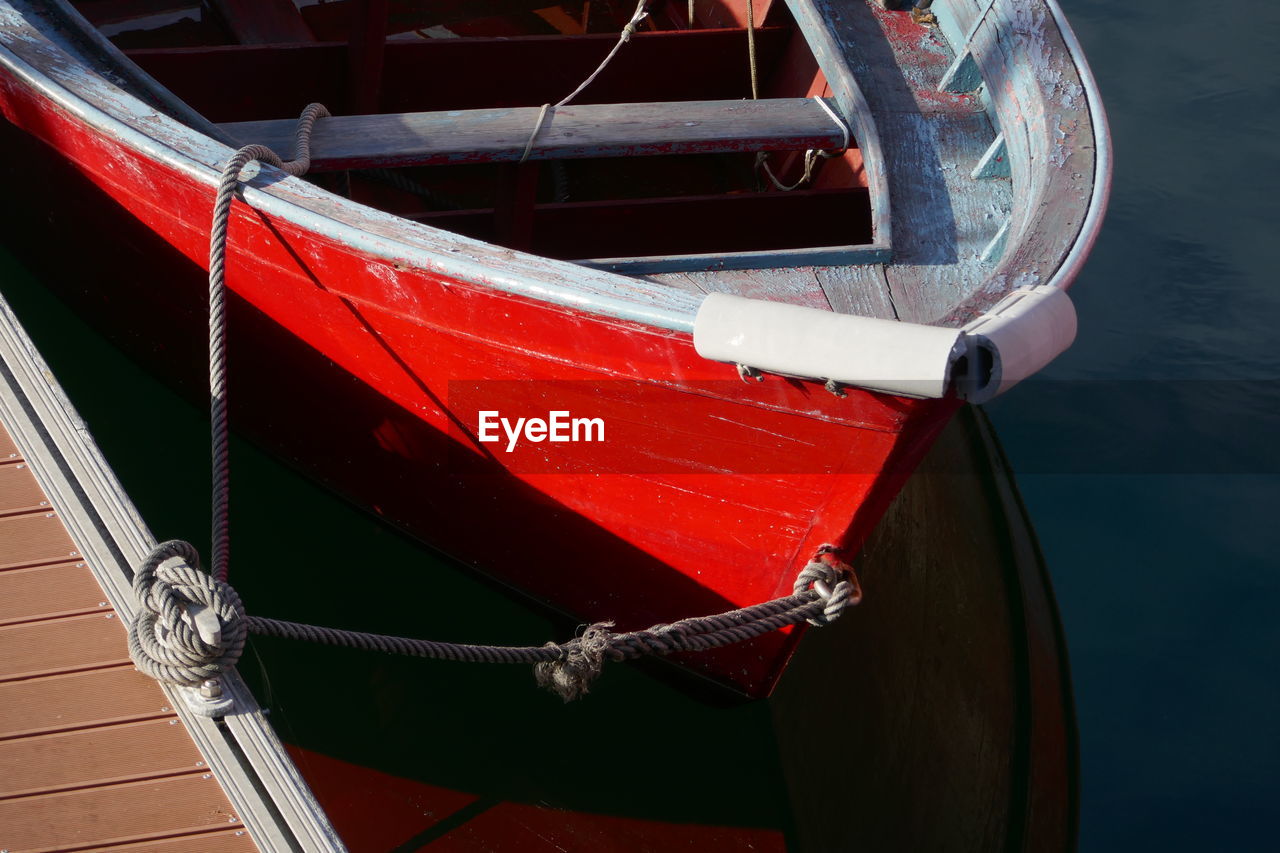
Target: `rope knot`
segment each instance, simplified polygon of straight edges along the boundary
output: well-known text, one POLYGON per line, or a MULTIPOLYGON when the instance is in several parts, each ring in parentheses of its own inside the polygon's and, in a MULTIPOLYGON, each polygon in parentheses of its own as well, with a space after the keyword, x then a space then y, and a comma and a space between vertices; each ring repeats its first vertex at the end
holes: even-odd
POLYGON ((862 596, 860 585, 851 566, 841 561, 835 556, 837 549, 831 545, 823 545, 818 550, 813 559, 798 575, 793 590, 796 596, 811 590, 824 602, 823 612, 807 620, 811 625, 822 626, 829 624, 839 617, 846 607, 860 603, 862 596))
POLYGON ((234 589, 198 569, 200 559, 194 548, 186 542, 175 540, 159 544, 152 550, 134 576, 134 591, 140 605, 129 630, 129 647, 131 657, 140 670, 155 679, 176 685, 197 686, 234 666, 243 650, 247 633, 247 624, 242 603, 234 589))
POLYGON ((616 624, 611 621, 593 623, 586 628, 581 636, 561 645, 552 643, 546 645, 559 651, 558 659, 535 664, 534 673, 537 684, 560 696, 566 703, 580 698, 589 692, 590 686, 601 673, 605 658, 611 649, 613 634, 608 630, 616 624))
POLYGON ((629 42, 639 26, 650 14, 646 11, 638 11, 636 15, 624 26, 620 36, 622 42, 629 42))

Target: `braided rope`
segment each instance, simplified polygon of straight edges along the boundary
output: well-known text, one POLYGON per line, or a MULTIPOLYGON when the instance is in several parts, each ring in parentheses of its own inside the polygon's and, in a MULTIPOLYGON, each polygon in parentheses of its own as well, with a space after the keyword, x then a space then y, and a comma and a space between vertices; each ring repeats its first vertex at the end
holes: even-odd
POLYGON ((655 625, 640 631, 612 633, 613 622, 600 622, 587 626, 582 635, 563 643, 548 643, 542 646, 499 646, 462 644, 360 632, 247 616, 248 628, 253 634, 431 659, 475 663, 533 664, 536 683, 560 695, 566 702, 585 696, 607 659, 618 662, 643 656, 707 650, 751 639, 776 630, 803 622, 821 626, 834 621, 849 606, 858 604, 862 594, 855 575, 848 566, 825 556, 835 551, 826 545, 796 578, 793 595, 726 612, 655 625))
POLYGON ((706 650, 744 641, 802 622, 825 626, 861 600, 861 591, 850 567, 826 556, 835 550, 826 545, 798 575, 792 595, 717 614, 693 617, 636 631, 613 633, 614 622, 600 622, 587 626, 582 635, 568 641, 537 646, 501 646, 464 644, 360 632, 246 615, 237 593, 228 585, 199 571, 199 556, 190 544, 175 540, 158 544, 135 574, 135 591, 141 606, 129 633, 130 654, 139 668, 155 679, 179 685, 197 685, 234 665, 243 650, 246 633, 400 655, 456 662, 533 665, 536 682, 569 701, 585 696, 607 660, 618 662, 645 656, 706 650), (218 618, 221 636, 217 643, 206 642, 184 617, 194 604, 210 608, 218 618))
POLYGON ((209 377, 211 404, 212 488, 212 577, 221 582, 227 581, 229 560, 229 438, 226 390, 226 304, 225 263, 232 202, 242 179, 241 172, 252 160, 268 163, 293 176, 305 174, 310 169, 310 139, 316 119, 331 115, 322 104, 312 103, 302 111, 295 133, 295 156, 285 163, 272 149, 262 145, 248 145, 238 150, 224 167, 216 195, 210 237, 209 272, 209 377))
MULTIPOLYGON (((209 337, 213 472, 213 566, 209 575, 199 571, 199 555, 191 544, 176 539, 156 545, 135 573, 134 590, 140 606, 129 632, 129 653, 139 669, 159 681, 188 686, 199 685, 235 665, 244 649, 247 633, 419 657, 460 662, 533 664, 537 682, 569 701, 586 694, 607 660, 621 661, 642 656, 704 650, 740 642, 801 622, 826 626, 862 596, 852 569, 834 558, 835 547, 824 545, 798 575, 791 595, 744 608, 657 625, 639 631, 612 633, 613 622, 599 622, 586 627, 582 635, 566 642, 534 646, 469 645, 367 633, 247 616, 237 593, 228 585, 229 525, 229 469, 225 362, 225 261, 231 205, 246 166, 257 159, 299 176, 310 166, 310 136, 316 119, 330 114, 321 104, 311 104, 303 111, 295 136, 295 158, 285 163, 270 149, 260 145, 243 146, 226 164, 219 183, 210 238, 209 337), (211 610, 219 625, 214 637, 201 636, 196 608, 211 610)), ((623 37, 643 18, 643 1, 623 37)))
POLYGON ((186 542, 175 540, 157 545, 134 575, 134 591, 140 606, 127 634, 130 656, 141 671, 161 682, 195 687, 234 666, 243 652, 248 628, 242 603, 234 590, 228 585, 199 570, 199 558, 194 548, 186 542), (211 642, 202 637, 190 616, 194 604, 207 608, 216 615, 220 628, 219 637, 211 642))

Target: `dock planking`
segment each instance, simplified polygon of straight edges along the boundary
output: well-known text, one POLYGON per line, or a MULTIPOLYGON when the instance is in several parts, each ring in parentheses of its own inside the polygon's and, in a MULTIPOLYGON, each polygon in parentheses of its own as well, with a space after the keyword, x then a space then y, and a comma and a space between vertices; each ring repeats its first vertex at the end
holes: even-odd
POLYGON ((47 850, 128 849, 144 842, 147 849, 250 851, 257 848, 160 686, 134 669, 126 652, 126 631, 52 505, 8 430, 0 423, 0 846, 11 853, 47 850))
POLYGON ((132 571, 155 542, 72 405, 4 299, 0 297, 0 847, 4 852, 54 850, 245 851, 341 851, 344 847, 234 668, 225 670, 219 679, 233 706, 219 718, 194 707, 190 690, 159 684, 138 672, 128 656, 126 627, 138 608, 131 587, 132 571))

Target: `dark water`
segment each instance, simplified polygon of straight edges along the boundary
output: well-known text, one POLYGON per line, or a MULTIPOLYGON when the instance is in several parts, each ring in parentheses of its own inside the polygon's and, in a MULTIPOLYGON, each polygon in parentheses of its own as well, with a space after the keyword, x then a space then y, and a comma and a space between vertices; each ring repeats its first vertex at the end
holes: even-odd
POLYGON ((1050 563, 1072 658, 1082 757, 1081 849, 1274 850, 1280 754, 1280 618, 1280 451, 1280 348, 1280 292, 1276 271, 1277 178, 1269 166, 1280 130, 1280 8, 1272 4, 1245 7, 1211 3, 1124 3, 1065 0, 1061 3, 1082 41, 1109 110, 1116 165, 1109 219, 1089 263, 1072 292, 1081 317, 1077 344, 1045 373, 1061 383, 1023 388, 990 407, 1050 563))
MULTIPOLYGON (((1102 87, 1113 131, 1116 177, 1107 227, 1073 293, 1081 318, 1078 343, 1040 379, 990 406, 1051 567, 1070 649, 1079 720, 1082 772, 1081 849, 1272 850, 1280 768, 1280 572, 1280 454, 1280 351, 1273 344, 1280 321, 1280 288, 1276 285, 1274 148, 1280 125, 1280 9, 1269 4, 1063 2, 1102 87)), ((775 766, 735 762, 771 736, 762 704, 710 705, 629 668, 618 667, 590 710, 513 698, 530 692, 528 673, 419 663, 370 667, 358 654, 317 657, 262 641, 243 669, 265 695, 283 735, 305 745, 341 737, 349 754, 380 750, 387 770, 411 776, 429 762, 435 783, 503 798, 717 824, 790 830, 775 766), (735 765, 723 786, 701 788, 696 804, 670 774, 688 756, 735 765), (611 741, 609 785, 575 767, 592 767, 608 731, 600 719, 629 733, 611 741), (374 698, 352 710, 337 699, 358 689, 374 698), (315 709, 344 706, 355 717, 333 718, 315 709), (396 711, 408 704, 427 709, 426 717, 396 711), (679 724, 646 724, 653 715, 679 724)), ((235 476, 253 485, 236 493, 236 555, 270 555, 234 580, 261 613, 490 643, 564 635, 566 627, 452 570, 433 572, 428 590, 416 580, 429 556, 238 443, 235 476), (375 582, 338 591, 337 580, 354 569, 375 582), (306 590, 279 583, 306 570, 317 573, 306 590), (482 601, 483 624, 467 608, 482 601)), ((205 425, 200 413, 173 397, 74 324, 8 255, 0 256, 0 281, 158 535, 201 539, 205 523, 205 425)))

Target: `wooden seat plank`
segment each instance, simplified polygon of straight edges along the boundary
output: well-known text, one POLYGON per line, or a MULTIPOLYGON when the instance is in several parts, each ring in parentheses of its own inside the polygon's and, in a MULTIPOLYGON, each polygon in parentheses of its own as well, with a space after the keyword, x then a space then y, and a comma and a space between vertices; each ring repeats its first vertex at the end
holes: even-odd
MULTIPOLYGON (((822 106, 810 99, 772 99, 757 101, 710 101, 622 104, 572 105, 549 110, 530 150, 529 159, 556 159, 840 148, 846 135, 822 106)), ((526 107, 338 117, 317 120, 312 142, 312 171, 378 167, 520 161, 537 124, 540 108, 526 107)), ((296 119, 227 123, 218 126, 243 144, 264 143, 285 158, 291 157, 296 119)))

